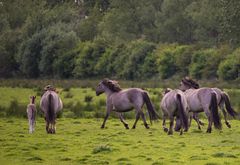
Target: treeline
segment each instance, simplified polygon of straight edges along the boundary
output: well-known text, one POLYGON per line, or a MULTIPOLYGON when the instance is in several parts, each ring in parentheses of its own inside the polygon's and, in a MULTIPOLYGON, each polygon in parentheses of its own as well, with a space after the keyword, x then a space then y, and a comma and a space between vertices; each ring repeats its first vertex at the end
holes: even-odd
POLYGON ((4 78, 13 77, 38 78, 85 78, 108 77, 135 80, 158 78, 166 79, 175 76, 182 76, 189 75, 198 79, 213 79, 218 78, 226 80, 239 80, 240 72, 240 1, 235 0, 147 0, 43 0, 0 0, 0 77, 4 78))

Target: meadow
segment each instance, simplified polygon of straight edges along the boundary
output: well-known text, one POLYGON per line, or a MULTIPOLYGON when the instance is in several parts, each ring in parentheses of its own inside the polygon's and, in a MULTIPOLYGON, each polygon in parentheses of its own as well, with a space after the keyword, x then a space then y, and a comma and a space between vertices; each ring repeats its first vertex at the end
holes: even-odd
MULTIPOLYGON (((194 122, 189 131, 181 136, 176 132, 171 136, 166 135, 161 128, 161 122, 157 122, 152 125, 150 129, 145 129, 140 120, 135 130, 126 130, 118 119, 109 118, 106 129, 99 129, 103 119, 83 119, 61 118, 57 120, 57 134, 46 134, 44 124, 43 118, 38 118, 36 125, 36 131, 32 134, 28 134, 28 127, 26 119, 12 118, 1 118, 0 121, 0 160, 1 164, 150 164, 154 165, 165 164, 204 164, 208 165, 227 164, 239 164, 240 158, 240 137, 240 121, 232 120, 232 129, 227 129, 225 124, 222 131, 213 130, 211 134, 205 133, 206 125, 200 132, 194 122)), ((128 120, 129 125, 133 125, 133 120, 128 120)))
MULTIPOLYGON (((41 87, 1 87, 0 88, 0 147, 0 164, 7 164, 155 164, 204 164, 208 165, 223 164, 239 164, 240 158, 240 120, 230 120, 232 126, 231 130, 225 126, 222 119, 223 127, 223 131, 214 130, 210 135, 206 133, 207 126, 205 125, 200 132, 197 128, 195 121, 188 132, 181 136, 176 132, 171 136, 166 135, 161 128, 162 121, 156 122, 151 125, 149 130, 145 129, 140 120, 135 130, 126 130, 120 121, 112 114, 106 125, 106 129, 100 129, 105 113, 105 94, 97 97, 93 88, 81 87, 67 88, 69 87, 61 87, 57 88, 64 103, 64 108, 57 121, 57 134, 52 135, 46 134, 44 120, 41 113, 39 112, 36 124, 36 130, 34 134, 28 134, 28 123, 26 117, 26 107, 29 101, 28 99, 29 95, 37 95, 37 108, 39 109, 39 102, 42 92, 41 87)), ((159 105, 162 95, 162 88, 146 88, 150 95, 152 101, 161 116, 159 105)), ((240 111, 240 105, 239 101, 240 93, 240 89, 225 89, 229 94, 233 105, 236 111, 240 111)), ((135 115, 133 111, 124 115, 131 128, 135 115)), ((201 118, 207 123, 203 114, 201 118)))

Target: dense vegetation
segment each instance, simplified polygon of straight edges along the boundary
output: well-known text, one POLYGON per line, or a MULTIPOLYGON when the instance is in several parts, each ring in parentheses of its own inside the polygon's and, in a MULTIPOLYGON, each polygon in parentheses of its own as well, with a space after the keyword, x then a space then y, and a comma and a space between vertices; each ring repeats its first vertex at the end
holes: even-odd
POLYGON ((234 0, 154 0, 40 0, 0 0, 0 77, 51 78, 80 78, 111 77, 131 80, 151 78, 165 79, 177 76, 189 75, 198 79, 213 79, 218 78, 226 80, 239 80, 240 70, 240 19, 240 0, 234 0))

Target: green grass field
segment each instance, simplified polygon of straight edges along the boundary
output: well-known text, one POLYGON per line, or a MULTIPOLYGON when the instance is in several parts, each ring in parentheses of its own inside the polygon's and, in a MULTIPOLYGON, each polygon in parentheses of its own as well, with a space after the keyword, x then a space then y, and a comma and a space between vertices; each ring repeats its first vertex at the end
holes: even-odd
MULTIPOLYGON (((220 132, 214 129, 211 134, 205 133, 206 127, 205 125, 202 131, 197 130, 195 122, 188 132, 181 136, 176 132, 171 136, 166 135, 161 128, 161 121, 153 124, 149 130, 145 129, 140 120, 135 130, 126 130, 118 119, 109 118, 106 129, 99 129, 103 119, 78 119, 62 118, 57 120, 57 134, 46 134, 44 127, 44 122, 42 118, 38 118, 36 126, 36 132, 33 134, 28 134, 28 125, 26 119, 6 118, 0 118, 0 164, 7 164, 155 164, 204 164, 208 165, 223 164, 239 164, 240 160, 240 121, 232 120, 232 128, 228 129, 224 124, 223 130, 220 132)), ((128 120, 129 125, 133 125, 133 120, 128 120)))
MULTIPOLYGON (((232 128, 228 129, 224 124, 222 118, 223 128, 221 132, 214 129, 211 134, 205 133, 207 129, 205 125, 201 131, 198 130, 194 121, 192 126, 188 132, 181 136, 176 132, 171 136, 166 135, 161 128, 161 121, 153 124, 149 130, 145 129, 140 120, 136 130, 126 130, 120 121, 112 117, 106 122, 107 129, 100 129, 105 111, 105 96, 96 97, 94 89, 88 88, 72 88, 68 89, 58 88, 64 104, 64 108, 62 118, 58 118, 57 125, 57 134, 52 135, 46 134, 44 119, 38 116, 35 134, 28 134, 28 124, 27 119, 22 117, 26 114, 26 107, 29 101, 28 99, 29 95, 37 95, 37 105, 39 105, 41 90, 37 88, 20 88, 0 87, 0 162, 1 165, 10 164, 107 164, 202 164, 210 165, 221 164, 239 164, 240 160, 240 120, 231 120, 232 128), (18 118, 16 117, 15 113, 20 114, 18 118)), ((148 91, 153 103, 160 114, 159 105, 161 98, 162 89, 158 88, 149 88, 148 91)), ((240 108, 240 89, 227 89, 235 110, 239 112, 240 108)), ((131 128, 133 122, 134 112, 124 114, 131 128)), ((204 119, 204 114, 200 116, 204 119)))

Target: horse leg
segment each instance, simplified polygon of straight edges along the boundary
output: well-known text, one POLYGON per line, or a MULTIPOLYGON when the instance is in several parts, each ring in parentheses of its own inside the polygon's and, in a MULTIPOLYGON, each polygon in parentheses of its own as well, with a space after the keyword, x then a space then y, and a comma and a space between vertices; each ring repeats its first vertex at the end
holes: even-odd
POLYGON ((120 119, 120 120, 124 125, 126 129, 129 129, 128 124, 129 123, 126 123, 121 113, 117 113, 120 119))
POLYGON ((30 118, 29 121, 29 133, 30 133, 34 132, 31 130, 33 129, 32 126, 32 122, 30 118))
POLYGON ((174 121, 174 117, 172 116, 170 116, 170 126, 168 131, 168 135, 172 135, 173 133, 173 129, 174 121))
POLYGON ((136 114, 136 118, 132 128, 133 129, 137 128, 136 127, 136 125, 140 117, 140 113, 137 112, 136 114))
POLYGON ((181 131, 182 125, 181 119, 180 119, 178 115, 175 120, 176 124, 175 122, 175 126, 174 130, 177 132, 181 131))
POLYGON ((200 121, 198 117, 197 113, 193 113, 193 118, 196 122, 198 126, 198 129, 201 130, 201 126, 200 121))
POLYGON ((168 132, 168 128, 166 126, 166 120, 167 116, 165 115, 163 115, 163 121, 162 125, 164 132, 168 132))
POLYGON ((104 118, 104 120, 101 126, 102 129, 106 127, 105 126, 107 120, 109 116, 111 111, 112 111, 113 107, 111 104, 107 103, 106 114, 104 118))
POLYGON ((53 120, 52 127, 52 133, 55 134, 56 132, 56 127, 55 126, 56 122, 54 121, 53 120))
POLYGON ((105 116, 104 120, 101 126, 102 130, 105 126, 106 120, 107 120, 110 114, 107 110, 107 112, 105 116))
POLYGON ((139 112, 144 123, 145 128, 148 129, 150 128, 147 123, 146 120, 144 113, 140 110, 139 112))
POLYGON ((49 123, 50 122, 46 121, 46 132, 49 133, 50 133, 49 130, 49 123))
POLYGON ((205 108, 204 111, 208 119, 208 127, 206 132, 209 133, 211 133, 212 129, 212 119, 213 121, 211 113, 208 111, 210 110, 205 108))
POLYGON ((228 128, 231 128, 231 126, 229 122, 227 120, 227 114, 224 108, 224 104, 222 102, 220 105, 220 109, 222 110, 224 117, 225 123, 228 128))

